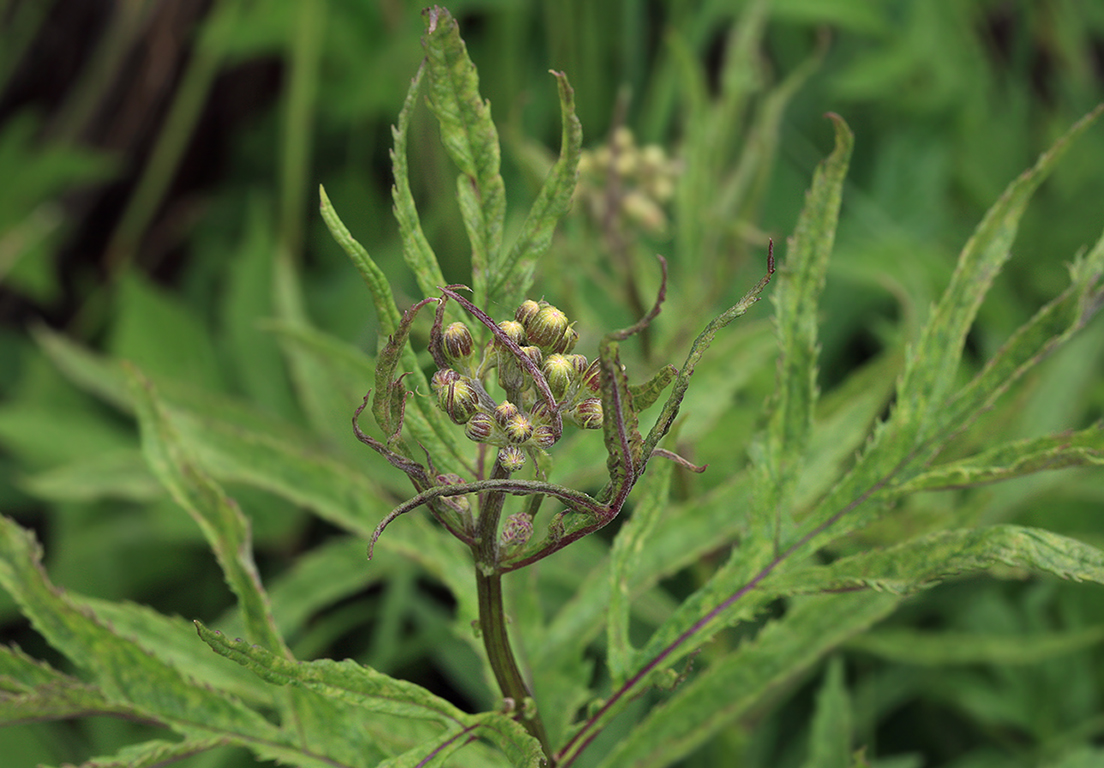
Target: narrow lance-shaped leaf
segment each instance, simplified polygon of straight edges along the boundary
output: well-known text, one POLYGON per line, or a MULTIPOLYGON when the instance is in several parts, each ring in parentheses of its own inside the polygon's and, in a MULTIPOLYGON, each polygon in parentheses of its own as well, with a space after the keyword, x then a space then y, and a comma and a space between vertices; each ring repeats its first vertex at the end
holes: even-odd
POLYGON ((388 335, 394 333, 400 322, 401 314, 395 302, 387 277, 370 256, 365 248, 353 237, 336 212, 324 188, 319 186, 321 215, 335 241, 341 246, 355 266, 370 290, 382 332, 388 335))
POLYGON ((937 304, 916 345, 910 352, 898 390, 896 410, 892 418, 894 440, 903 442, 903 450, 910 450, 914 441, 930 437, 933 427, 941 423, 938 418, 932 418, 943 405, 953 383, 967 334, 979 307, 993 280, 1009 257, 1022 215, 1032 195, 1073 142, 1086 131, 1104 109, 1103 105, 1078 122, 1050 149, 1041 155, 1034 167, 1012 182, 1001 197, 989 210, 961 253, 950 284, 937 304))
POLYGON ((635 768, 659 768, 670 765, 691 752, 747 712, 772 689, 800 674, 839 644, 891 613, 901 600, 898 596, 874 593, 823 596, 797 601, 784 618, 769 625, 755 638, 710 667, 708 672, 679 687, 670 700, 652 710, 599 766, 603 768, 631 765, 635 768))
POLYGON ((963 340, 983 295, 1005 259, 1027 200, 1067 147, 1100 113, 1100 108, 1074 126, 1052 149, 1042 155, 1035 167, 1010 184, 1002 197, 990 210, 965 247, 950 286, 934 310, 916 346, 909 351, 905 373, 897 388, 896 408, 888 422, 879 425, 855 467, 821 501, 805 520, 802 533, 793 545, 806 552, 871 522, 894 497, 891 488, 917 474, 937 451, 1032 363, 1082 325, 1099 307, 1097 284, 1104 255, 1099 246, 1073 270, 1073 286, 1021 328, 980 374, 949 403, 948 390, 961 354, 963 340))
POLYGON ((780 279, 773 293, 781 358, 779 365, 772 412, 764 437, 753 451, 756 469, 755 520, 753 535, 772 535, 777 539, 787 521, 779 518, 796 484, 812 425, 812 417, 817 398, 817 337, 819 296, 824 286, 828 262, 833 246, 845 179, 854 140, 852 133, 841 117, 830 114, 835 130, 835 149, 818 167, 795 230, 780 279))
POLYGON ((842 660, 837 656, 829 662, 822 685, 817 695, 816 708, 811 728, 809 757, 805 768, 848 768, 851 764, 851 749, 852 721, 850 700, 844 684, 842 660))
POLYGON ((582 127, 575 113, 574 92, 563 72, 551 71, 556 78, 561 110, 562 131, 560 155, 546 178, 517 239, 506 257, 492 264, 491 270, 496 279, 488 295, 490 302, 512 307, 518 305, 531 285, 536 261, 549 249, 556 224, 569 211, 577 180, 582 140, 582 127))
POLYGON ((1017 441, 1004 444, 963 460, 933 468, 894 488, 894 494, 906 495, 919 491, 958 488, 1009 479, 1040 471, 1087 465, 1104 465, 1104 426, 1098 425, 1085 430, 1017 441))
POLYGON ((361 707, 366 711, 430 720, 441 724, 449 734, 476 731, 502 747, 507 754, 532 756, 534 743, 539 754, 540 746, 518 723, 501 714, 468 715, 444 699, 413 683, 393 678, 368 667, 349 660, 338 662, 327 659, 312 661, 291 661, 240 640, 233 640, 196 622, 198 634, 215 652, 244 666, 274 685, 293 685, 305 688, 327 698, 361 707))
POLYGON ((949 577, 1003 565, 1051 574, 1071 581, 1088 581, 1104 584, 1104 552, 1085 543, 1041 529, 1010 525, 996 525, 977 529, 940 531, 893 547, 863 553, 838 560, 826 566, 812 566, 779 572, 763 580, 761 590, 776 596, 799 593, 865 588, 897 593, 912 593, 949 577))
POLYGON ((497 131, 491 118, 489 104, 480 96, 478 75, 459 34, 457 22, 443 7, 433 6, 424 12, 427 28, 422 40, 427 53, 426 64, 429 85, 428 102, 440 125, 441 138, 447 152, 460 171, 457 181, 457 194, 462 217, 471 244, 473 285, 476 305, 485 307, 492 276, 491 268, 497 261, 502 244, 505 213, 505 193, 500 171, 500 151, 497 131))
MULTIPOLYGON (((413 272, 423 295, 428 296, 434 295, 438 287, 446 284, 436 257, 423 231, 410 186, 407 156, 407 137, 412 113, 416 104, 425 67, 423 61, 412 81, 396 124, 392 129, 394 146, 390 153, 394 180, 392 189, 393 211, 400 230, 404 259, 413 272)), ((393 332, 392 328, 385 331, 389 334, 393 332)))
MULTIPOLYGON (((359 242, 354 239, 336 213, 324 190, 320 188, 322 216, 332 235, 354 263, 371 291, 381 327, 388 338, 400 328, 402 316, 395 303, 387 278, 359 242)), ((452 426, 444 415, 426 398, 417 398, 413 409, 407 415, 406 424, 414 438, 435 456, 440 470, 448 472, 459 472, 464 465, 452 426)), ((411 376, 415 388, 428 390, 428 383, 409 344, 403 344, 400 359, 403 370, 411 376)))
POLYGON ((128 366, 132 394, 141 428, 143 452, 150 467, 178 504, 190 514, 202 530, 214 552, 228 584, 237 597, 247 631, 252 642, 263 644, 274 652, 290 654, 277 629, 252 556, 252 545, 249 523, 233 500, 205 473, 188 453, 168 418, 152 384, 135 369, 128 366))
POLYGON ((136 715, 165 723, 180 733, 191 736, 232 735, 238 740, 259 739, 275 745, 281 743, 280 733, 261 716, 221 693, 193 682, 176 669, 160 661, 132 640, 118 635, 92 613, 75 605, 64 592, 49 582, 41 566, 41 550, 30 534, 5 517, 0 517, 0 584, 11 594, 35 628, 52 645, 95 679, 111 705, 126 707, 136 715))
POLYGON ((633 650, 628 637, 630 610, 630 590, 634 581, 633 577, 639 551, 645 546, 667 504, 672 468, 672 462, 659 462, 645 477, 632 515, 618 532, 610 556, 609 578, 610 590, 607 660, 613 687, 623 683, 630 671, 633 650))

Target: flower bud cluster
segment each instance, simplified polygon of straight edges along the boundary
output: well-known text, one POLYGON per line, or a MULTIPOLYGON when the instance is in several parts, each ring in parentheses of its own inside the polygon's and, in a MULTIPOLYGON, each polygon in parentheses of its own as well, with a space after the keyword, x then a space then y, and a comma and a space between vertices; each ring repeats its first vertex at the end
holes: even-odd
POLYGON ((659 145, 636 146, 632 131, 623 126, 615 130, 610 142, 592 151, 588 150, 582 152, 579 165, 579 182, 576 192, 577 198, 583 200, 594 221, 605 221, 609 212, 610 197, 608 190, 613 179, 621 191, 615 202, 618 209, 615 213, 633 222, 652 235, 661 235, 667 228, 667 217, 663 207, 673 198, 676 178, 681 171, 680 162, 670 159, 659 145))
POLYGON ((456 424, 465 426, 465 435, 472 441, 499 447, 498 460, 511 473, 524 467, 528 451, 550 449, 559 438, 560 425, 565 422, 584 429, 601 429, 603 416, 600 395, 600 372, 597 360, 590 362, 585 356, 572 353, 580 337, 563 311, 545 301, 526 300, 517 309, 512 319, 498 323, 501 331, 532 364, 526 366, 511 347, 495 337, 478 361, 473 336, 466 325, 455 321, 441 331, 441 349, 449 366, 437 370, 430 383, 438 405, 456 424), (485 379, 496 368, 499 385, 509 396, 497 403, 485 389, 485 379), (547 400, 545 384, 553 402, 547 400))

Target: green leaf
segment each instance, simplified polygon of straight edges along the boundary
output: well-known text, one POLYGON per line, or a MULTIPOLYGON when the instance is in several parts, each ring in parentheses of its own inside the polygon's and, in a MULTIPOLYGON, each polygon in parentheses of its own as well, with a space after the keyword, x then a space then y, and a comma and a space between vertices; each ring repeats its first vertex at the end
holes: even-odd
POLYGON ((505 192, 500 170, 500 151, 497 131, 491 118, 489 104, 480 96, 478 75, 459 34, 457 22, 445 9, 435 5, 424 12, 427 28, 422 40, 427 53, 426 66, 429 87, 428 102, 440 125, 441 138, 447 152, 460 171, 457 181, 457 195, 462 216, 472 248, 472 272, 476 306, 485 306, 491 286, 496 277, 492 270, 497 263, 502 245, 505 211, 505 192))
POLYGON ((1072 307, 1081 307, 1083 313, 1074 319, 1074 328, 1098 307, 1091 290, 1102 256, 1097 251, 1073 270, 1074 291, 1056 300, 1027 324, 956 399, 950 391, 967 333, 987 289, 1009 255, 1020 218, 1031 195, 1068 147, 1104 110, 1104 104, 1072 127, 1031 169, 1009 185, 1002 197, 994 204, 964 248, 951 281, 921 333, 921 338, 908 352, 904 373, 898 384, 895 410, 887 423, 879 426, 856 467, 825 497, 788 544, 809 551, 872 521, 893 497, 892 481, 917 472, 963 425, 964 420, 974 416, 978 407, 1001 393, 1008 382, 994 375, 999 371, 1023 373, 1023 366, 1062 340, 1043 330, 1054 329, 1056 314, 1069 316, 1072 307))
POLYGON ((401 314, 394 300, 390 285, 386 276, 359 242, 355 240, 338 215, 323 187, 319 186, 321 215, 335 241, 339 244, 352 261, 371 292, 382 332, 388 335, 393 334, 399 323, 401 314))
MULTIPOLYGON (((437 294, 440 287, 446 284, 437 259, 423 231, 409 182, 409 171, 407 157, 407 137, 412 113, 416 103, 426 65, 423 61, 412 80, 397 121, 397 125, 392 128, 394 147, 390 152, 394 182, 392 193, 394 214, 399 226, 404 259, 413 272, 419 287, 426 298, 437 294)), ((385 331, 389 334, 395 332, 392 328, 385 331)))
POLYGON ((633 656, 633 650, 628 637, 630 611, 630 591, 639 553, 646 545, 667 505, 673 462, 663 461, 646 475, 637 494, 633 513, 618 532, 610 556, 609 578, 610 596, 608 619, 608 646, 607 661, 610 670, 611 684, 614 688, 622 684, 630 672, 629 666, 633 656))
MULTIPOLYGON (((539 756, 540 745, 515 721, 502 715, 487 714, 476 716, 466 714, 445 700, 410 682, 396 679, 349 660, 337 662, 331 660, 291 661, 240 640, 230 640, 220 632, 210 630, 196 621, 199 636, 217 653, 241 664, 272 684, 298 686, 335 700, 355 705, 368 712, 397 715, 431 721, 444 727, 447 734, 454 736, 476 731, 510 753, 539 756), (532 744, 537 744, 537 753, 533 752, 532 744)), ((537 762, 514 763, 535 766, 537 762)))
POLYGON ((64 654, 96 681, 110 706, 119 711, 165 723, 183 735, 201 738, 226 734, 278 744, 281 740, 278 731, 262 717, 228 697, 195 682, 173 667, 156 658, 133 641, 117 634, 96 615, 76 604, 62 591, 49 582, 41 567, 41 550, 30 534, 4 516, 0 521, 0 583, 20 605, 24 614, 53 647, 64 654))
POLYGON ((115 357, 129 360, 146 370, 204 388, 219 390, 224 387, 223 376, 210 334, 192 310, 177 299, 134 275, 128 275, 121 283, 119 296, 115 304, 117 315, 108 347, 115 357))
POLYGON ((819 297, 824 285, 842 198, 842 190, 855 137, 841 117, 830 115, 835 129, 835 149, 817 168, 773 295, 781 356, 770 421, 760 447, 755 451, 756 485, 754 513, 758 524, 754 533, 780 539, 787 521, 778 517, 787 507, 799 477, 812 426, 813 413, 817 400, 817 338, 819 297))
POLYGON ((843 680, 843 663, 838 656, 829 662, 822 685, 817 696, 810 738, 810 754, 805 768, 849 768, 851 761, 852 718, 850 700, 843 680))
POLYGON ((955 632, 922 632, 909 629, 883 629, 857 637, 847 643, 847 648, 876 656, 894 662, 932 667, 965 664, 988 664, 997 665, 1032 664, 1094 646, 1104 640, 1104 627, 1098 626, 1076 631, 1065 632, 1004 635, 955 632))
POLYGON ((153 740, 124 747, 111 757, 98 757, 81 763, 81 768, 158 768, 228 744, 230 739, 213 737, 214 738, 193 738, 178 742, 170 742, 159 740, 153 740))
POLYGON ((933 468, 894 488, 895 493, 905 495, 919 491, 958 488, 1000 481, 1036 472, 1069 467, 1104 464, 1104 427, 1098 425, 1085 430, 1017 441, 1000 445, 963 460, 933 468))
POLYGON ((31 494, 41 499, 53 501, 90 501, 107 498, 135 501, 150 501, 164 495, 161 486, 151 475, 138 449, 118 449, 87 455, 77 460, 31 475, 21 482, 21 486, 31 494))
POLYGON ((507 307, 514 307, 521 303, 532 282, 536 262, 549 248, 556 225, 569 210, 577 181, 582 139, 582 127, 575 113, 574 93, 564 73, 551 71, 556 78, 561 110, 562 131, 560 155, 549 172, 514 244, 505 258, 491 263, 491 272, 495 277, 488 294, 488 301, 492 304, 500 303, 507 307))
POLYGON ((636 768, 655 768, 670 765, 691 752, 712 736, 744 715, 770 691, 799 675, 833 648, 892 612, 902 598, 882 593, 858 593, 824 596, 798 601, 782 619, 767 626, 752 642, 743 644, 700 675, 678 689, 669 701, 654 708, 600 765, 609 768, 632 765, 636 768))
POLYGON ((1051 574, 1067 580, 1104 583, 1104 551, 1070 538, 1041 529, 1010 525, 998 525, 969 530, 953 530, 937 532, 896 546, 843 558, 829 565, 793 569, 763 580, 762 588, 775 594, 846 589, 861 587, 896 593, 910 593, 945 578, 965 573, 981 571, 1000 565, 1051 574))
POLYGON ((151 468, 178 504, 190 514, 202 530, 218 560, 228 584, 237 597, 251 641, 262 644, 275 651, 288 652, 276 628, 253 558, 249 523, 237 505, 198 465, 173 427, 152 384, 135 369, 130 369, 132 393, 141 427, 143 451, 151 468))

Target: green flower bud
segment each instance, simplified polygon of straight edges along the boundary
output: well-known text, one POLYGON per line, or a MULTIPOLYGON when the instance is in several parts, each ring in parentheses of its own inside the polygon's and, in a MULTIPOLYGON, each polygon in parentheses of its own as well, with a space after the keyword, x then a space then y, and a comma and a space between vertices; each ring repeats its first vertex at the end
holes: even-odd
POLYGON ((601 429, 603 422, 603 413, 601 401, 597 398, 588 398, 575 405, 568 413, 569 418, 578 426, 585 429, 601 429))
POLYGON ((435 394, 439 394, 450 383, 460 379, 460 374, 454 370, 447 368, 436 370, 431 380, 431 387, 435 394))
POLYGON ((519 413, 506 422, 502 428, 509 442, 516 444, 524 443, 533 435, 533 426, 531 420, 523 414, 519 413))
POLYGON ((510 401, 506 400, 499 404, 494 411, 494 417, 499 426, 504 428, 508 422, 520 414, 518 407, 510 401))
POLYGON ((467 423, 465 431, 466 436, 471 440, 478 443, 484 443, 490 440, 495 431, 495 423, 491 416, 482 412, 478 412, 473 415, 467 423))
POLYGON ((528 541, 532 534, 533 527, 531 517, 524 513, 517 513, 508 517, 503 526, 500 538, 501 545, 506 548, 513 548, 522 546, 528 541))
POLYGON ((526 332, 531 344, 544 348, 550 348, 562 339, 569 326, 568 318, 562 311, 550 304, 541 308, 539 312, 532 319, 526 327, 526 332))
POLYGON ((466 377, 460 377, 437 390, 438 406, 446 412, 453 421, 458 424, 466 424, 480 407, 477 392, 470 379, 466 377))
POLYGON ((500 449, 498 453, 498 460, 501 464, 503 468, 510 472, 514 472, 518 471, 524 467, 526 460, 525 452, 515 445, 509 445, 500 449))
POLYGON ((543 372, 546 380, 552 392, 553 396, 557 401, 562 399, 575 377, 575 369, 570 359, 562 354, 552 354, 544 361, 543 372))
POLYGON ((553 417, 552 410, 544 400, 536 400, 528 410, 530 418, 536 425, 540 425, 551 424, 553 417))
POLYGON ((551 426, 545 425, 537 425, 533 430, 531 441, 539 447, 546 450, 552 447, 556 441, 556 436, 551 426))
POLYGON ((526 335, 524 326, 519 322, 511 320, 507 320, 499 323, 499 327, 516 345, 521 346, 525 344, 526 335))
POLYGON ((519 306, 515 312, 515 320, 524 327, 539 313, 541 306, 538 302, 531 300, 527 300, 519 306))
POLYGON ((566 329, 563 335, 550 349, 554 352, 564 354, 570 353, 575 347, 579 339, 579 334, 574 329, 573 324, 566 329))
POLYGON ((535 365, 539 370, 543 360, 543 354, 539 347, 533 346, 525 346, 520 349, 535 365))
POLYGON ((471 332, 463 322, 454 322, 445 329, 443 335, 443 343, 446 355, 450 361, 462 361, 471 356, 473 350, 474 342, 471 332))
MULTIPOLYGON (((443 497, 442 500, 448 505, 461 512, 466 512, 470 510, 470 502, 467 496, 459 495, 451 497, 443 497)), ((463 484, 465 480, 454 472, 436 475, 437 484, 442 486, 463 484)))

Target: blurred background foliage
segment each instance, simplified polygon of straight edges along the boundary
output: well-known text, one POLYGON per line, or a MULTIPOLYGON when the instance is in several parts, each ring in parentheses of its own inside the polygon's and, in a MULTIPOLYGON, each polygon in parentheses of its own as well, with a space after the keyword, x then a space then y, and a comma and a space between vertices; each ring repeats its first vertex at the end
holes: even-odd
MULTIPOLYGON (((321 182, 349 227, 393 279, 400 306, 417 298, 391 216, 390 131, 421 55, 421 5, 397 0, 0 0, 0 499, 4 512, 38 531, 55 582, 98 598, 137 600, 182 617, 217 617, 230 600, 202 538, 143 469, 132 418, 51 354, 64 338, 107 356, 130 359, 159 381, 250 412, 324 454, 350 456, 400 498, 404 483, 352 440, 347 419, 368 384, 378 327, 365 288, 315 213, 321 182), (329 334, 334 387, 284 356, 304 328, 329 334)), ((594 216, 577 204, 538 274, 538 289, 580 322, 584 348, 604 329, 624 325, 655 290, 654 251, 672 261, 670 325, 636 353, 638 362, 679 362, 707 307, 734 301, 761 275, 767 236, 780 243, 791 230, 815 165, 831 147, 826 110, 844 115, 857 138, 823 310, 823 418, 845 418, 854 387, 890 387, 903 342, 948 280, 958 251, 988 206, 1064 129, 1104 99, 1104 4, 1091 0, 778 0, 458 1, 452 4, 503 138, 505 183, 516 228, 558 144, 560 127, 552 68, 568 73, 589 149, 598 151, 616 132, 645 154, 661 147, 677 181, 639 217, 594 216)), ((877 766, 1033 766, 1104 736, 1104 656, 1096 629, 1104 625, 1104 600, 1080 585, 971 579, 937 589, 892 620, 902 628, 1005 635, 1009 643, 935 665, 858 645, 847 654, 859 742, 877 766), (1057 633, 1087 639, 1059 656, 1009 652, 1020 633, 1057 633)), ((349 656, 454 695, 469 707, 493 704, 464 645, 447 639, 451 598, 412 565, 393 568, 386 582, 369 583, 358 547, 339 549, 340 531, 276 495, 233 481, 227 483, 253 521, 259 566, 270 583, 323 556, 348 558, 350 576, 292 637, 297 655, 349 656)), ((979 362, 1066 283, 1064 264, 1100 234, 1104 196, 1104 131, 1097 125, 1076 146, 1028 210, 1012 261, 987 301, 969 345, 979 362)), ((712 471, 680 483, 681 495, 704 494, 746 463, 743 443, 774 380, 766 302, 756 319, 720 340, 689 399, 679 437, 712 471)), ((1104 415, 1104 326, 1096 322, 963 440, 963 453, 990 440, 1085 426, 1104 415)), ((917 497, 911 520, 943 521, 949 504, 963 523, 1009 520, 1041 525, 1103 546, 1104 482, 1068 471, 977 491, 917 497)), ((469 264, 450 168, 424 108, 410 133, 411 177, 426 231, 449 280, 465 281, 469 264)), ((797 680, 795 687, 686 765, 798 765, 814 684, 797 680)), ((76 724, 32 725, 0 731, 6 766, 77 761, 128 742, 139 725, 92 719, 76 724)), ((0 595, 3 637, 50 657, 5 595, 0 595)), ((601 445, 580 443, 565 470, 592 484, 601 445)), ((550 565, 553 602, 580 586, 550 565)), ((245 755, 213 752, 193 765, 241 765, 245 755)), ((697 583, 692 569, 665 589, 676 599, 697 583)), ((613 204, 631 182, 607 173, 613 204)), ((892 541, 897 533, 889 523, 865 536, 892 541)))

